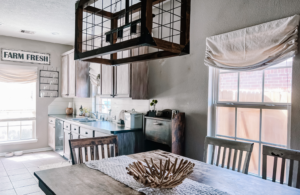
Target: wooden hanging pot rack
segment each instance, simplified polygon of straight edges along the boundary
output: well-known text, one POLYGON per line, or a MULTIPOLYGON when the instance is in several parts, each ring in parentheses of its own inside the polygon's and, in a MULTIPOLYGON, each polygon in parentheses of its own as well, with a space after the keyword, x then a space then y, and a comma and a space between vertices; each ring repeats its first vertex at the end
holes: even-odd
POLYGON ((102 6, 97 5, 97 0, 79 0, 76 4, 75 42, 74 56, 75 60, 79 60, 115 66, 118 65, 160 59, 190 54, 190 20, 191 0, 139 0, 141 1, 133 5, 132 0, 117 0, 114 1, 108 0, 104 3, 113 2, 105 7, 102 0, 102 6), (150 48, 151 52, 141 54, 122 58, 118 58, 117 52, 127 51, 147 45, 150 48), (136 25, 140 25, 140 36, 119 42, 118 38, 122 38, 124 29, 129 28, 136 33, 136 25), (140 18, 136 20, 132 20, 132 14, 139 14, 140 18), (95 45, 94 42, 96 38, 101 39, 101 44, 95 45), (88 19, 88 17, 94 18, 97 17, 103 22, 99 24, 95 19, 88 19), (169 33, 165 36, 162 29, 168 29, 169 33), (110 23, 109 29, 104 25, 104 21, 110 23), (96 28, 100 29, 101 33, 93 31, 96 28), (114 5, 119 6, 117 10, 113 10, 114 5), (110 45, 105 46, 103 40, 110 45), (124 1, 125 8, 121 9, 124 1), (91 34, 90 29, 94 29, 91 34), (99 8, 97 7, 103 7, 103 10, 99 8), (177 36, 176 41, 173 38, 177 36), (111 56, 106 58, 102 56, 111 56), (168 2, 170 4, 164 6, 168 2), (120 20, 125 24, 121 24, 120 20), (174 31, 176 31, 176 35, 174 35, 174 31), (176 22, 174 18, 177 18, 176 22), (178 28, 177 30, 174 26, 178 28), (154 13, 155 8, 156 12, 154 13))

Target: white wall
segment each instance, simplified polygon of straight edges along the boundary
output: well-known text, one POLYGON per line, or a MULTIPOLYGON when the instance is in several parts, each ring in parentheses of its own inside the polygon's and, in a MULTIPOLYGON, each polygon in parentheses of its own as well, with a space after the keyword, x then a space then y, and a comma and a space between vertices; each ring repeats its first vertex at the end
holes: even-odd
MULTIPOLYGON (((0 48, 12 49, 28 51, 32 51, 44 53, 50 53, 51 57, 51 66, 61 68, 61 54, 67 51, 72 49, 72 46, 63 45, 37 41, 33 41, 28 39, 22 39, 4 36, 0 36, 0 48)), ((22 150, 28 150, 48 147, 47 139, 48 117, 48 106, 53 102, 54 98, 38 98, 39 93, 37 88, 36 117, 36 136, 38 140, 36 143, 25 144, 11 145, 0 145, 0 153, 11 151, 22 150)), ((8 62, 0 60, 0 66, 3 64, 7 65, 11 65, 30 66, 40 67, 40 65, 24 63, 8 62)))

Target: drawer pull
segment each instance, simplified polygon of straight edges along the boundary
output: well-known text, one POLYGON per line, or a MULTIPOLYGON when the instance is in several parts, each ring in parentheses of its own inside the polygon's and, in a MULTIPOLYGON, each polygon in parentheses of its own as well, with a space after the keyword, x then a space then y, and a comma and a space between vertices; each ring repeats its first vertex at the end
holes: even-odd
POLYGON ((162 123, 152 123, 155 125, 162 125, 162 123))
POLYGON ((88 132, 84 133, 87 134, 88 134, 88 132))
POLYGON ((78 129, 74 128, 75 131, 78 129))
POLYGON ((68 126, 65 127, 68 128, 68 126))

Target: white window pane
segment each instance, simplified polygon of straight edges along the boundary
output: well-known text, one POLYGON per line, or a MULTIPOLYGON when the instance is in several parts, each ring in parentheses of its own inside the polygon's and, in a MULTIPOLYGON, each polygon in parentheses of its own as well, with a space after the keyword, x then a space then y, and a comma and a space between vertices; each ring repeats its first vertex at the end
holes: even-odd
POLYGON ((238 78, 238 73, 227 73, 225 74, 220 74, 219 77, 219 101, 228 101, 232 102, 233 101, 237 101, 237 96, 238 78))
POLYGON ((265 78, 264 85, 265 83, 264 92, 264 102, 270 102, 287 103, 291 103, 291 93, 292 73, 292 68, 282 68, 278 69, 275 69, 265 70, 265 78))
POLYGON ((22 126, 21 129, 21 139, 32 139, 33 137, 33 127, 32 125, 30 126, 22 126))
POLYGON ((217 107, 217 113, 216 120, 217 118, 216 127, 216 133, 220 135, 231 136, 235 136, 235 108, 229 107, 217 107))
POLYGON ((0 127, 0 141, 6 141, 7 139, 7 127, 0 127))
POLYGON ((267 142, 276 144, 287 145, 287 137, 288 131, 287 133, 288 124, 287 126, 288 118, 288 114, 287 110, 264 109, 263 109, 262 112, 262 133, 261 138, 263 142, 267 142))
POLYGON ((8 130, 8 140, 19 140, 20 138, 20 126, 12 126, 10 127, 9 125, 8 130))
POLYGON ((256 140, 258 141, 259 139, 260 119, 260 111, 259 109, 245 108, 238 108, 237 111, 237 136, 238 138, 242 138, 256 140))
POLYGON ((240 87, 239 94, 239 101, 242 102, 262 102, 262 85, 263 75, 263 71, 254 71, 252 72, 241 72, 240 75, 240 82, 239 89, 240 87))

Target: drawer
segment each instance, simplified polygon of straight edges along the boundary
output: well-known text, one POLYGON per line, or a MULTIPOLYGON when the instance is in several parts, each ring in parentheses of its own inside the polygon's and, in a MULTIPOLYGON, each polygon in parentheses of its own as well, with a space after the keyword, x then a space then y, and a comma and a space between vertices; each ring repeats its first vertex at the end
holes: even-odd
POLYGON ((64 122, 64 129, 69 130, 71 129, 71 125, 68 123, 64 122))
POLYGON ((55 118, 50 117, 49 116, 48 121, 50 124, 54 124, 55 126, 55 118))
POLYGON ((81 127, 80 130, 80 135, 81 135, 88 138, 92 138, 93 136, 93 130, 86 129, 81 127))
POLYGON ((71 128, 71 132, 74 133, 79 134, 79 126, 73 125, 72 123, 71 128))
POLYGON ((101 137, 110 136, 110 134, 107 134, 95 131, 95 137, 101 137))
POLYGON ((166 121, 150 119, 146 119, 145 130, 145 138, 148 140, 153 141, 159 143, 165 144, 171 146, 172 142, 171 131, 171 121, 166 121))

